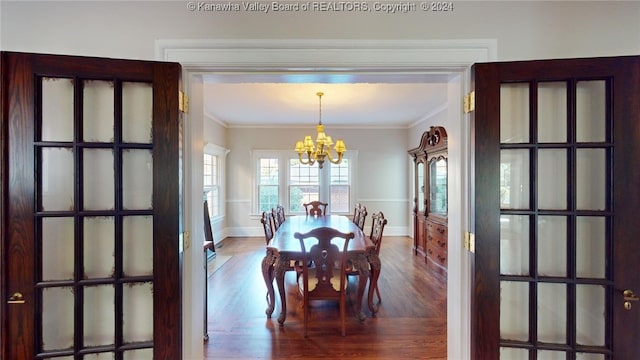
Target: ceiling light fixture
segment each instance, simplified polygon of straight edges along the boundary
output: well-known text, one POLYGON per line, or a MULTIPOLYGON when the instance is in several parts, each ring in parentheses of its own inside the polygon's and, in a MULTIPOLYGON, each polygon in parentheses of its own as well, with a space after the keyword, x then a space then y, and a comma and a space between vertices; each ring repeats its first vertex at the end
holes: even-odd
POLYGON ((304 141, 297 141, 295 151, 298 153, 300 162, 306 165, 313 165, 317 162, 320 169, 322 169, 326 157, 331 163, 337 164, 341 163, 346 147, 342 140, 337 140, 334 149, 338 155, 336 159, 332 156, 331 147, 333 143, 331 136, 327 136, 324 131, 324 127, 322 123, 321 98, 325 93, 319 92, 316 94, 319 98, 319 123, 317 126, 317 134, 316 143, 315 145, 310 135, 305 136, 304 141), (303 159, 303 153, 306 153, 306 159, 303 159))

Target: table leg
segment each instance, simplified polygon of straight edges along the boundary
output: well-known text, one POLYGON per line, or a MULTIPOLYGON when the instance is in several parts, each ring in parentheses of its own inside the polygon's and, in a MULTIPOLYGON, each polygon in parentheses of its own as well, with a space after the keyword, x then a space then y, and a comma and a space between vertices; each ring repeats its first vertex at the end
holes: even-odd
POLYGON ((274 266, 274 276, 276 280, 281 301, 281 312, 278 318, 279 325, 283 325, 286 319, 287 309, 285 289, 284 279, 285 277, 285 273, 288 268, 289 260, 281 256, 278 256, 275 261, 274 266))
POLYGON ((355 265, 359 270, 357 296, 356 309, 356 315, 359 321, 364 321, 366 318, 366 316, 362 310, 362 302, 365 288, 366 288, 367 281, 369 278, 369 265, 366 257, 362 255, 358 255, 354 261, 355 265))
POLYGON ((262 262, 262 272, 265 282, 267 289, 267 301, 268 305, 266 311, 267 318, 271 318, 273 312, 275 307, 274 291, 273 284, 274 275, 273 270, 275 259, 274 249, 267 248, 266 254, 262 262))

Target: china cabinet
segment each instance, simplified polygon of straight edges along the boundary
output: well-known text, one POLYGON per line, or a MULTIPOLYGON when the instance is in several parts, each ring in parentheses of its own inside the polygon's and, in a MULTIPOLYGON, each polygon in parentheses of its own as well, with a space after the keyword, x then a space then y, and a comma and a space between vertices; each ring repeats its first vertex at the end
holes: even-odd
POLYGON ((414 162, 415 175, 413 219, 414 228, 413 235, 414 239, 413 250, 416 255, 423 256, 431 270, 446 277, 447 271, 447 247, 448 238, 447 215, 448 208, 447 203, 447 177, 448 163, 446 130, 442 127, 431 127, 429 131, 425 132, 422 136, 419 146, 408 151, 414 162))

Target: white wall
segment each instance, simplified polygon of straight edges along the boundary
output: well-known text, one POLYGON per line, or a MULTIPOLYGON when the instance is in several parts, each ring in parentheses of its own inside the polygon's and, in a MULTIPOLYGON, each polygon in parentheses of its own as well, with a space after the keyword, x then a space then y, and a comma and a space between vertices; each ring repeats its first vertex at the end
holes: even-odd
MULTIPOLYGON (((380 129, 362 128, 358 129, 333 127, 328 127, 324 130, 335 139, 341 138, 345 140, 348 151, 358 151, 358 176, 353 187, 356 202, 362 202, 370 213, 383 211, 389 222, 384 232, 389 234, 406 235, 409 224, 407 179, 406 154, 408 147, 406 136, 406 129, 380 129)), ((251 150, 290 150, 293 155, 294 139, 301 139, 308 134, 315 134, 315 123, 310 123, 308 127, 290 128, 231 128, 227 130, 227 141, 231 150, 228 156, 227 207, 228 213, 227 220, 228 234, 233 235, 260 235, 263 230, 259 225, 258 216, 251 208, 252 186, 252 173, 254 166, 251 162, 251 150)), ((370 223, 370 217, 367 222, 367 227, 370 223)))
POLYGON ((159 39, 395 39, 453 39, 486 38, 497 39, 499 60, 636 54, 640 52, 640 3, 636 1, 455 1, 453 11, 438 13, 417 11, 413 13, 401 14, 314 11, 278 13, 193 11, 187 9, 188 1, 4 1, 0 2, 1 30, 0 45, 3 50, 72 54, 140 59, 154 59, 154 40, 159 39))

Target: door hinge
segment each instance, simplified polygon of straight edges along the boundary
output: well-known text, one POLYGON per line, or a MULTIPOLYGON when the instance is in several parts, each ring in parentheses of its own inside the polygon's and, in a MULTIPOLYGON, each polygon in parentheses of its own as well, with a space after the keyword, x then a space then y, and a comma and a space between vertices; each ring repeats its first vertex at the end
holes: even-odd
POLYGON ((183 249, 185 250, 190 248, 191 246, 191 236, 189 231, 185 231, 184 233, 183 231, 183 249))
POLYGON ((468 94, 464 96, 463 103, 463 107, 464 113, 468 113, 474 111, 475 109, 475 91, 473 91, 468 94))
POLYGON ((475 234, 467 231, 464 234, 463 245, 466 250, 472 253, 475 253, 475 234))
POLYGON ((179 91, 178 99, 179 101, 179 111, 183 112, 184 113, 188 113, 189 109, 189 99, 187 95, 182 91, 179 91))

